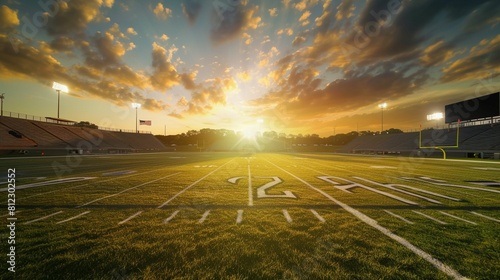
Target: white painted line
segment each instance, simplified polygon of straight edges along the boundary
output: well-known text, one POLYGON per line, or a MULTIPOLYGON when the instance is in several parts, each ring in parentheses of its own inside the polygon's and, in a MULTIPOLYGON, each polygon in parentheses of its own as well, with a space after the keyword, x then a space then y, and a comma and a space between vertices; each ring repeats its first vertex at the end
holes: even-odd
POLYGON ((413 222, 403 217, 392 212, 388 210, 384 210, 384 212, 388 213, 388 214, 401 220, 409 224, 414 224, 413 222))
POLYGON ((376 229, 385 235, 394 240, 424 259, 433 265, 439 270, 455 279, 467 279, 454 269, 435 258, 433 256, 414 245, 405 239, 395 234, 388 229, 378 224, 377 221, 371 218, 350 206, 334 198, 324 191, 315 187, 309 183, 269 161, 268 162, 273 165, 288 174, 324 196, 341 207, 345 210, 353 215, 370 226, 376 229))
MULTIPOLYGON (((11 213, 0 216, 1 217, 13 216, 10 214, 11 213)), ((15 213, 16 215, 21 212, 23 211, 15 211, 15 213)))
POLYGON ((180 210, 177 210, 171 214, 168 218, 164 220, 164 224, 168 223, 169 222, 178 214, 180 210))
POLYGON ((243 210, 239 210, 237 211, 238 215, 236 221, 237 224, 240 224, 242 222, 243 218, 243 210))
POLYGON ((65 220, 57 222, 56 224, 59 224, 67 222, 75 219, 87 214, 91 212, 92 211, 88 211, 81 213, 75 216, 65 220))
POLYGON ((216 169, 212 171, 206 175, 196 181, 182 190, 178 193, 156 208, 160 209, 169 203, 180 195, 188 190, 192 187, 206 178, 217 171, 224 166, 234 160, 234 159, 227 162, 216 169))
POLYGON ((411 211, 427 218, 432 220, 440 224, 446 225, 447 223, 432 217, 423 213, 418 211, 413 210, 411 211))
POLYGON ((456 219, 470 224, 477 225, 477 223, 467 220, 451 214, 447 213, 443 211, 439 211, 440 213, 445 215, 456 219))
POLYGON ((248 204, 249 206, 253 206, 253 193, 252 186, 251 173, 250 164, 250 160, 248 160, 248 192, 249 200, 248 204))
MULTIPOLYGON (((70 183, 82 181, 95 179, 97 177, 75 177, 73 178, 65 178, 48 181, 41 182, 28 184, 24 185, 16 186, 16 190, 25 189, 27 188, 40 187, 58 184, 66 183, 70 183)), ((1 190, 0 188, 0 192, 6 191, 9 189, 7 188, 2 188, 1 190)))
POLYGON ((138 211, 138 212, 129 217, 122 221, 118 223, 120 225, 127 222, 141 214, 144 211, 138 211))
POLYGON ((500 223, 500 220, 497 219, 492 217, 488 216, 475 212, 471 211, 471 213, 484 218, 486 219, 500 223))
POLYGON ((138 185, 121 191, 117 193, 99 198, 83 204, 76 207, 77 208, 79 208, 93 203, 101 200, 116 196, 126 192, 130 190, 138 188, 164 179, 170 177, 180 174, 180 172, 172 174, 171 174, 158 179, 153 180, 148 182, 143 183, 138 185))
POLYGON ((436 200, 410 192, 403 190, 399 189, 393 186, 399 186, 403 187, 403 185, 393 184, 382 184, 371 180, 365 179, 361 177, 353 176, 353 178, 367 182, 371 183, 372 184, 391 189, 392 190, 396 191, 412 196, 417 197, 435 204, 442 204, 442 203, 436 200))
POLYGON ((323 223, 326 221, 318 212, 313 209, 310 209, 310 210, 319 221, 323 223))
POLYGON ((293 221, 291 217, 286 209, 281 210, 283 211, 283 214, 289 224, 290 223, 293 221))
POLYGON ((61 213, 63 213, 63 211, 58 211, 60 212, 53 213, 43 217, 32 220, 25 222, 25 224, 29 224, 35 222, 46 219, 53 216, 57 215, 61 213))
POLYGON ((198 222, 200 224, 204 222, 208 216, 210 212, 210 210, 206 210, 203 215, 198 222))

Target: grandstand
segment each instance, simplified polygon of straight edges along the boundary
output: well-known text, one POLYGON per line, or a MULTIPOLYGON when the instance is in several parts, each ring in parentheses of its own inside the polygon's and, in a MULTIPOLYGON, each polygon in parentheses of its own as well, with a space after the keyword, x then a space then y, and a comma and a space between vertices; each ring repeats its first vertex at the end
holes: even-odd
MULTIPOLYGON (((427 156, 440 156, 441 152, 430 149, 419 149, 419 132, 412 132, 408 133, 373 135, 365 135, 356 138, 348 144, 341 148, 337 149, 337 152, 350 153, 379 154, 398 154, 407 155, 419 153, 423 153, 427 156)), ((453 148, 447 149, 447 153, 455 157, 470 157, 493 158, 495 154, 500 153, 500 125, 493 125, 490 124, 486 125, 460 127, 458 148, 453 148)), ((456 138, 456 128, 451 128, 447 129, 433 129, 422 131, 422 145, 427 147, 438 146, 451 146, 455 144, 456 138)))
POLYGON ((40 119, 36 120, 0 116, 0 154, 5 155, 20 154, 41 155, 81 154, 102 153, 118 153, 141 152, 163 151, 167 148, 150 133, 136 133, 117 131, 111 131, 100 129, 85 127, 78 127, 71 124, 64 124, 45 122, 40 119))

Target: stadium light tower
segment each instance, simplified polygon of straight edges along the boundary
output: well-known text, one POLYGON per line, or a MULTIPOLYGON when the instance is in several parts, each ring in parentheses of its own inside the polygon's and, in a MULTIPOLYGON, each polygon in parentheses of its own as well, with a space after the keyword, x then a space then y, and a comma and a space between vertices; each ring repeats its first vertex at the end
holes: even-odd
POLYGON ((56 83, 58 82, 53 82, 53 84, 52 88, 55 89, 58 94, 58 105, 57 118, 59 118, 60 114, 60 92, 62 91, 64 93, 68 93, 69 91, 67 86, 62 84, 56 83))
POLYGON ((1 108, 0 113, 1 111, 0 116, 3 116, 3 103, 5 96, 4 98, 5 93, 1 93, 3 94, 0 94, 1 108))
POLYGON ((137 128, 138 121, 137 116, 138 108, 142 107, 141 106, 141 104, 137 103, 132 103, 132 107, 136 109, 136 118, 135 122, 136 128, 136 133, 138 133, 138 126, 137 128))
POLYGON ((384 103, 379 104, 378 106, 381 110, 381 130, 380 134, 382 134, 384 126, 383 127, 384 121, 383 113, 385 108, 387 108, 387 103, 384 102, 384 103))

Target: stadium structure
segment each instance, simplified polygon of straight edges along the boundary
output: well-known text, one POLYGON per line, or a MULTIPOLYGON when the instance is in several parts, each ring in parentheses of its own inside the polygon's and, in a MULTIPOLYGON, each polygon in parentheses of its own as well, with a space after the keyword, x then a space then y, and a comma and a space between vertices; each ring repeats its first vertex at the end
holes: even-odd
MULTIPOLYGON (((500 92, 446 105, 444 109, 447 128, 443 129, 427 129, 416 132, 393 134, 361 135, 343 146, 334 150, 338 153, 378 154, 411 156, 469 158, 489 158, 500 159, 500 92)), ((131 131, 125 130, 78 126, 77 122, 56 118, 44 118, 12 113, 8 113, 0 117, 0 155, 50 155, 154 152, 175 150, 165 145, 149 132, 131 131)), ((234 141, 219 141, 202 148, 207 151, 230 151, 249 150, 267 152, 300 151, 300 149, 278 140, 261 138, 257 139, 249 139, 234 141)))

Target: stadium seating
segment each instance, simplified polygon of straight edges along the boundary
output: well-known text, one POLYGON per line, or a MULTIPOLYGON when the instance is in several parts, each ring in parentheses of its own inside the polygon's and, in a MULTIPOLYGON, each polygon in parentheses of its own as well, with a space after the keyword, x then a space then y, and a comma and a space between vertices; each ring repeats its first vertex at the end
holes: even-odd
POLYGON ((0 125, 0 140, 1 146, 5 147, 14 148, 20 148, 35 147, 37 144, 31 140, 25 137, 21 134, 16 132, 1 124, 0 125))
MULTIPOLYGON (((360 136, 341 148, 337 149, 337 152, 358 153, 389 153, 393 152, 398 153, 417 151, 419 147, 419 132, 406 133, 383 135, 368 135, 360 136)), ((459 146, 455 151, 464 153, 471 152, 492 152, 500 150, 500 125, 481 125, 477 126, 460 127, 459 146)), ((427 146, 431 147, 438 146, 452 146, 456 145, 456 128, 451 129, 433 130, 428 130, 422 131, 421 137, 422 141, 422 146, 427 146)))
POLYGON ((7 117, 2 116, 0 119, 0 150, 11 150, 25 148, 30 149, 47 150, 59 150, 63 153, 119 153, 136 151, 159 151, 167 149, 164 145, 151 134, 110 131, 84 127, 80 127, 30 120, 7 117))

